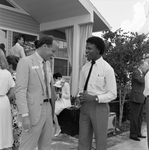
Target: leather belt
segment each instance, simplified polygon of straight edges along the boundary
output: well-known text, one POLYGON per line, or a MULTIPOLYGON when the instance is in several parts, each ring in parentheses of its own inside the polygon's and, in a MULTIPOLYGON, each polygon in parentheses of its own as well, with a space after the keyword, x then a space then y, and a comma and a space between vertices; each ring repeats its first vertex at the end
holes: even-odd
POLYGON ((149 95, 146 96, 149 97, 149 95))
POLYGON ((50 99, 44 99, 43 102, 50 102, 52 100, 50 99))

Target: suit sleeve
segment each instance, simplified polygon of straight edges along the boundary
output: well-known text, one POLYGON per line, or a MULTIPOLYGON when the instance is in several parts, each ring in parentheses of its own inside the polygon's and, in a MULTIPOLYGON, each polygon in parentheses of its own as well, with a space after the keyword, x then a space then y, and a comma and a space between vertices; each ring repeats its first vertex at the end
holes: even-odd
POLYGON ((21 60, 20 58, 20 60, 17 67, 17 72, 16 83, 16 87, 15 92, 17 105, 20 113, 22 114, 29 113, 28 107, 27 104, 27 90, 28 86, 29 74, 29 68, 27 59, 22 58, 21 60))
POLYGON ((137 71, 134 71, 132 77, 132 78, 136 83, 140 84, 144 84, 145 82, 144 75, 140 76, 142 75, 137 71))

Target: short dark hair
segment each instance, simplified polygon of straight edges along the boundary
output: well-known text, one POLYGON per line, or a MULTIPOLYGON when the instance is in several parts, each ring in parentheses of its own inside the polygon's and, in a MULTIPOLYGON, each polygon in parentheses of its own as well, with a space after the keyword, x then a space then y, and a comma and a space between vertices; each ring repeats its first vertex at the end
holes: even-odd
POLYGON ((90 37, 86 40, 87 43, 94 44, 99 51, 100 51, 100 55, 103 55, 104 53, 105 48, 105 44, 103 40, 101 38, 94 36, 90 37))
POLYGON ((20 41, 22 37, 25 42, 25 36, 23 35, 18 35, 15 39, 15 43, 17 43, 19 39, 20 41))
POLYGON ((34 41, 35 48, 37 49, 38 47, 38 41, 40 40, 35 40, 37 41, 34 41))
POLYGON ((5 45, 6 44, 2 43, 1 42, 0 47, 2 50, 5 50, 5 45))
POLYGON ((2 49, 2 50, 6 56, 5 44, 3 43, 0 44, 0 49, 2 49))
POLYGON ((43 44, 52 45, 53 41, 53 37, 51 36, 44 36, 40 38, 38 42, 38 48, 42 46, 43 44))
POLYGON ((6 57, 7 61, 9 65, 12 65, 12 69, 15 70, 16 70, 18 62, 19 62, 19 57, 12 55, 10 55, 6 57))
POLYGON ((59 77, 63 77, 62 76, 59 72, 55 73, 54 72, 53 78, 58 79, 59 77))

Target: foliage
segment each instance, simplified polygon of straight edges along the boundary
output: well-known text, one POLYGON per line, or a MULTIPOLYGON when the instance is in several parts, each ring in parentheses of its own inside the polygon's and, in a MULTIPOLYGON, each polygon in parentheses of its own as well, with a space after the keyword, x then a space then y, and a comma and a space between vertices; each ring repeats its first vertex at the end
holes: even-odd
POLYGON ((131 88, 131 75, 138 62, 143 58, 143 54, 147 54, 148 53, 149 41, 148 36, 143 34, 139 35, 138 33, 128 32, 123 32, 123 30, 119 29, 118 30, 114 32, 110 31, 104 31, 102 37, 104 38, 106 45, 106 51, 104 57, 110 64, 114 69, 116 76, 118 91, 118 96, 120 104, 120 110, 119 125, 121 125, 123 111, 123 107, 125 100, 126 95, 131 88))

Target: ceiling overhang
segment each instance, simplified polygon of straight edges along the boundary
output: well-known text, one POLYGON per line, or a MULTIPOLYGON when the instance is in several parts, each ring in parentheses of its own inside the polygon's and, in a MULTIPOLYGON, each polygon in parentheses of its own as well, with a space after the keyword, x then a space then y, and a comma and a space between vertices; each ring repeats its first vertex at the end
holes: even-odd
POLYGON ((57 29, 62 29, 69 26, 72 26, 74 23, 79 24, 94 23, 93 28, 93 32, 96 32, 110 29, 110 26, 106 21, 101 15, 90 2, 89 0, 12 0, 15 2, 31 16, 40 24, 40 31, 52 30, 57 29))

